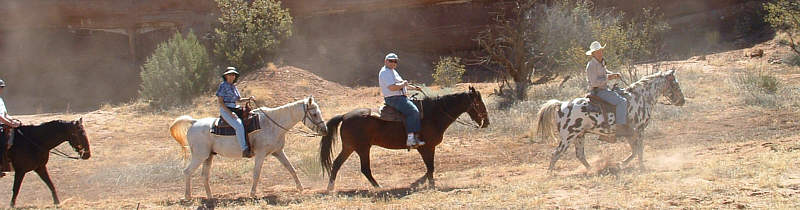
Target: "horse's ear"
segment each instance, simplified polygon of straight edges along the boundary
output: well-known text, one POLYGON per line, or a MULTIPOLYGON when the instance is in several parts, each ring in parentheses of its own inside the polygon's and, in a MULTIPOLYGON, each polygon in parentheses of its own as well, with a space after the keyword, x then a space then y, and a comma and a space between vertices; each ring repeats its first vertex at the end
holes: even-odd
POLYGON ((473 93, 475 92, 475 90, 473 86, 469 86, 469 91, 473 93))
POLYGON ((674 75, 675 71, 674 69, 670 70, 669 70, 665 73, 668 75, 674 75))
POLYGON ((308 105, 312 105, 313 101, 313 95, 310 95, 308 98, 307 103, 308 105))

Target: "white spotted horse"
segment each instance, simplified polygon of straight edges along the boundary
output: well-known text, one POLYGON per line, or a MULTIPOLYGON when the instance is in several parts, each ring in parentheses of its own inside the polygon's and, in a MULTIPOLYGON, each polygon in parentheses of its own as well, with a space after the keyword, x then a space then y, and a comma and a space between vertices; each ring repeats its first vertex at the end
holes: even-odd
MULTIPOLYGON (((549 167, 552 172, 557 161, 570 144, 574 143, 577 158, 589 170, 590 166, 586 160, 584 152, 584 136, 588 133, 600 135, 601 139, 612 139, 607 141, 612 143, 616 141, 614 137, 614 114, 611 110, 607 115, 601 112, 599 106, 588 98, 577 98, 567 102, 555 100, 550 100, 543 105, 538 112, 538 119, 537 134, 543 138, 558 142, 558 146, 553 152, 549 167)), ((628 123, 634 130, 634 135, 627 139, 632 151, 630 156, 621 163, 627 165, 634 157, 638 157, 640 167, 643 167, 643 150, 642 135, 650 120, 653 107, 660 96, 666 97, 672 105, 681 106, 686 102, 673 69, 665 72, 660 72, 646 76, 624 89, 616 89, 628 100, 628 123)))

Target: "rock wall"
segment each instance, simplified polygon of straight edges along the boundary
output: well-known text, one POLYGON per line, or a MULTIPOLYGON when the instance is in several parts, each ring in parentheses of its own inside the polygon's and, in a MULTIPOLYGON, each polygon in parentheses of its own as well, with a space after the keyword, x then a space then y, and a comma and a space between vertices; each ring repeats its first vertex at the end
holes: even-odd
MULTIPOLYGON (((0 0, 0 77, 9 83, 5 96, 9 109, 16 113, 78 111, 94 109, 103 103, 117 103, 133 100, 138 94, 140 65, 159 43, 176 31, 194 30, 201 38, 209 35, 215 20, 216 7, 212 0, 30 0, 26 1, 0 0)), ((473 39, 477 32, 483 29, 500 8, 514 6, 505 0, 292 0, 282 2, 295 18, 295 35, 284 47, 278 63, 298 66, 312 71, 327 79, 350 85, 375 85, 375 75, 386 52, 397 52, 401 58, 400 69, 408 79, 425 82, 431 80, 432 63, 440 56, 453 55, 468 57, 479 50, 473 39)), ((760 20, 751 17, 759 13, 762 0, 707 0, 685 1, 623 0, 597 0, 598 7, 616 7, 630 14, 638 12, 645 5, 658 5, 673 26, 673 50, 689 50, 704 38, 705 32, 697 34, 689 29, 714 30, 724 39, 741 37, 744 28, 759 26, 760 20)))

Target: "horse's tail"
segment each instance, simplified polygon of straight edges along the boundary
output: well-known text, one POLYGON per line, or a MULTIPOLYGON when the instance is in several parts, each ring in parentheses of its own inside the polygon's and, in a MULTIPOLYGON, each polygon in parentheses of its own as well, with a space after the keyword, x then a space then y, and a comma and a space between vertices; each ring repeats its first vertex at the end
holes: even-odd
POLYGON ((322 137, 320 144, 320 162, 323 169, 323 174, 326 173, 330 174, 332 165, 331 158, 332 160, 332 148, 334 144, 336 136, 338 136, 339 126, 343 120, 343 115, 337 115, 332 118, 327 122, 326 127, 327 125, 328 134, 322 137))
POLYGON ((549 100, 540 108, 537 114, 537 135, 552 144, 558 143, 558 129, 557 114, 563 102, 556 100, 549 100))
POLYGON ((197 120, 189 116, 185 115, 177 118, 171 123, 170 128, 170 133, 173 138, 179 143, 182 149, 184 158, 185 160, 188 156, 187 150, 188 146, 187 135, 188 130, 197 120))

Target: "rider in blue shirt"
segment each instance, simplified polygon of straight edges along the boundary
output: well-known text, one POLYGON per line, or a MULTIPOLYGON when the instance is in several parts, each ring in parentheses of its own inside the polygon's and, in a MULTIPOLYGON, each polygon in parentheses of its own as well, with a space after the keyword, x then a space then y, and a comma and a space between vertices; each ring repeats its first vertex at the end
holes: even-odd
POLYGON ((242 99, 240 93, 234 84, 238 81, 239 73, 234 67, 228 67, 226 72, 222 73, 223 82, 221 82, 217 90, 216 95, 217 96, 220 109, 220 113, 222 117, 227 123, 233 127, 236 133, 236 137, 243 151, 243 157, 253 157, 253 150, 247 146, 247 138, 243 124, 243 120, 238 117, 243 115, 243 109, 235 103, 242 102, 256 99, 252 96, 248 98, 242 99))

